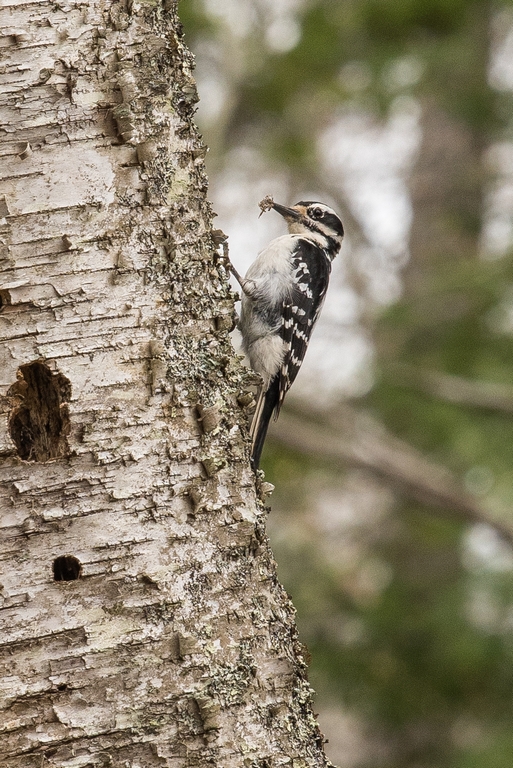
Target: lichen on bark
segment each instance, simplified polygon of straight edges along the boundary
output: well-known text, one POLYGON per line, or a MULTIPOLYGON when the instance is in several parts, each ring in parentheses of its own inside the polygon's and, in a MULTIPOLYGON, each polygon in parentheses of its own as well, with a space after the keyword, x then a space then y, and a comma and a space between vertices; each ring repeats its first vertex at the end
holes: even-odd
POLYGON ((322 739, 310 709, 310 695, 290 601, 278 583, 265 532, 266 510, 256 497, 254 477, 249 466, 243 403, 249 379, 231 347, 228 330, 233 320, 233 297, 216 261, 203 158, 205 150, 192 121, 196 96, 190 52, 183 45, 175 2, 10 2, 0 10, 2 36, 0 244, 0 469, 1 493, 0 761, 7 768, 63 766, 323 766, 322 739), (12 423, 26 427, 21 442, 12 423))

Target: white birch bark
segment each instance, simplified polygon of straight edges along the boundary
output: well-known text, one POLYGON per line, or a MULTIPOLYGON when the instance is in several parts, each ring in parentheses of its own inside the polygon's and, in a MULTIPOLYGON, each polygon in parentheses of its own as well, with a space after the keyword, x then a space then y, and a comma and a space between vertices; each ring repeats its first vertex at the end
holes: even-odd
POLYGON ((0 11, 0 153, 1 157, 0 364, 1 419, 0 424, 0 764, 5 768, 104 766, 224 766, 325 766, 322 739, 310 709, 310 694, 290 602, 278 582, 264 529, 266 511, 256 498, 243 425, 246 416, 236 400, 245 389, 245 377, 228 339, 234 303, 215 265, 202 145, 191 120, 195 95, 190 55, 181 42, 175 2, 91 2, 6 0, 0 11))

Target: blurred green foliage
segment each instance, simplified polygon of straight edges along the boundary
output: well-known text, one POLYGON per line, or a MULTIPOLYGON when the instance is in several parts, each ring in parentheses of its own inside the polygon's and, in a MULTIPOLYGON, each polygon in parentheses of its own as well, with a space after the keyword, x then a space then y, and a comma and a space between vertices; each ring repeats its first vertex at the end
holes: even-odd
MULTIPOLYGON (((331 115, 354 103, 384 119, 398 92, 419 99, 427 111, 450 121, 452 134, 439 128, 436 120, 424 124, 438 143, 435 171, 413 195, 412 252, 401 299, 377 317, 372 330, 376 346, 376 384, 360 403, 396 434, 463 478, 477 467, 490 480, 484 492, 490 504, 513 527, 513 415, 501 411, 452 403, 415 385, 401 371, 435 371, 466 379, 513 386, 513 263, 510 253, 491 261, 480 257, 483 203, 490 179, 482 157, 493 140, 511 138, 511 96, 491 89, 488 74, 493 19, 511 3, 464 0, 309 0, 298 11, 301 35, 296 45, 281 54, 265 43, 265 3, 254 0, 256 22, 244 43, 244 73, 234 88, 230 113, 217 148, 216 165, 222 165, 223 154, 243 140, 267 155, 268 161, 307 183, 316 166, 316 138, 331 115), (419 74, 406 84, 393 84, 389 67, 406 57, 420 63, 419 74), (459 165, 451 164, 451 143, 460 139, 469 149, 460 153, 459 165), (345 68, 356 63, 361 76, 355 88, 345 68)), ((311 520, 319 483, 336 488, 345 482, 337 469, 269 444, 264 455, 264 469, 276 487, 270 524, 280 575, 296 605, 301 635, 312 653, 311 678, 321 700, 339 702, 361 716, 386 749, 358 765, 368 768, 509 768, 513 763, 513 580, 511 566, 497 566, 492 556, 469 564, 465 556, 466 524, 437 515, 433 509, 397 498, 385 517, 371 529, 364 524, 347 529, 359 548, 357 562, 346 557, 343 543, 338 561, 311 520), (373 589, 363 589, 357 580, 365 568, 375 571, 373 589)), ((201 0, 181 0, 180 11, 190 47, 222 39, 223 18, 208 12, 201 0)))

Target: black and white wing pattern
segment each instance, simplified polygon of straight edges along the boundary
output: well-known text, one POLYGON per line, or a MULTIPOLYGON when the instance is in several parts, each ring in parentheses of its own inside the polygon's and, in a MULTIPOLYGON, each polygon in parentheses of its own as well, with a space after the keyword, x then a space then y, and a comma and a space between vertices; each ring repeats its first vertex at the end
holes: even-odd
POLYGON ((291 257, 293 268, 293 288, 291 294, 283 301, 281 335, 285 343, 285 351, 280 373, 279 396, 275 411, 275 417, 277 417, 285 396, 297 376, 305 355, 312 331, 322 308, 328 286, 331 268, 331 261, 325 251, 312 241, 301 237, 291 257))

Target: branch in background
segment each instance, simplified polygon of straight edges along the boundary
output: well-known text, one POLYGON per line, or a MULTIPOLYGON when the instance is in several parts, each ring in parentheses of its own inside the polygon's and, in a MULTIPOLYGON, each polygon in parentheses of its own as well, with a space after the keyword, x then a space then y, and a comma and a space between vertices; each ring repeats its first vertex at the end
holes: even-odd
POLYGON ((389 369, 394 376, 397 384, 416 388, 431 396, 444 401, 459 405, 475 407, 482 409, 495 411, 513 415, 513 388, 509 386, 485 381, 474 381, 440 372, 421 369, 405 364, 398 364, 389 369))
POLYGON ((344 404, 329 412, 301 407, 301 416, 294 414, 290 409, 281 413, 279 423, 270 431, 273 440, 297 451, 332 462, 368 470, 391 486, 405 497, 443 510, 444 516, 470 523, 479 523, 491 526, 507 541, 513 545, 513 530, 492 518, 488 510, 474 497, 465 490, 459 480, 446 468, 430 460, 410 445, 388 432, 386 428, 367 414, 344 404))

